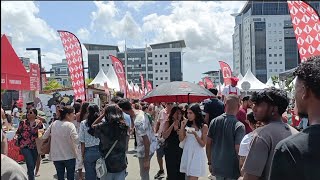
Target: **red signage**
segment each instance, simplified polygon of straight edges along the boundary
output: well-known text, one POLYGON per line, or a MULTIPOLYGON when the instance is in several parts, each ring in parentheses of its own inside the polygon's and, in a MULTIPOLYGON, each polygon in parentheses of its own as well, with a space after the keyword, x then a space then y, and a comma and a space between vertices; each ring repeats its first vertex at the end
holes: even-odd
POLYGON ((205 77, 206 88, 209 89, 214 88, 214 85, 212 81, 207 77, 205 77))
POLYGON ((320 24, 319 17, 315 10, 310 6, 306 3, 302 1, 288 1, 288 5, 290 12, 291 17, 293 26, 299 51, 301 62, 302 62, 306 61, 308 57, 320 55, 320 24))
MULTIPOLYGON (((144 90, 144 79, 142 73, 140 73, 141 83, 142 90, 144 90)), ((144 94, 144 93, 143 92, 143 94, 144 94)))
POLYGON ((120 89, 122 92, 126 93, 126 83, 125 72, 123 68, 122 62, 119 59, 114 56, 110 55, 110 58, 112 62, 114 70, 118 78, 120 89))
POLYGON ((74 34, 67 31, 58 31, 64 48, 70 74, 71 78, 72 85, 74 92, 75 99, 81 99, 85 101, 85 86, 83 70, 83 64, 82 51, 80 43, 78 39, 74 34))
POLYGON ((30 66, 30 73, 29 71, 30 79, 30 90, 33 91, 39 91, 40 89, 40 69, 38 64, 30 63, 29 68, 30 66))
POLYGON ((231 83, 232 72, 230 67, 226 62, 220 61, 219 62, 220 66, 224 81, 225 86, 226 85, 230 85, 231 83))
POLYGON ((204 88, 205 88, 205 86, 203 82, 201 81, 199 81, 198 84, 200 86, 204 88))
POLYGON ((147 86, 147 90, 148 92, 152 90, 152 86, 150 82, 148 81, 146 82, 147 86))

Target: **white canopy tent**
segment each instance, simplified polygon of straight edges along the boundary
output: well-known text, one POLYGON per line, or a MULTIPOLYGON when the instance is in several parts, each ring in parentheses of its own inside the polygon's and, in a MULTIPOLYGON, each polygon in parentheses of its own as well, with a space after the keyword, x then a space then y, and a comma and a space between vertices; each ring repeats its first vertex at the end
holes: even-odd
POLYGON ((246 81, 250 83, 250 89, 247 91, 255 91, 260 90, 266 88, 268 88, 268 86, 257 79, 253 74, 249 68, 248 70, 244 77, 238 82, 237 87, 242 91, 244 91, 241 86, 243 82, 245 82, 246 81))
POLYGON ((278 89, 280 89, 279 83, 275 83, 275 85, 274 85, 271 77, 270 77, 267 82, 266 85, 269 87, 274 87, 278 89))
POLYGON ((119 91, 120 89, 117 77, 115 75, 114 77, 115 73, 113 69, 114 68, 109 68, 108 75, 105 75, 105 74, 102 68, 101 67, 98 73, 94 79, 89 85, 92 85, 97 84, 101 86, 104 86, 104 84, 106 81, 109 89, 114 89, 115 91, 119 91), (112 74, 112 69, 114 74, 113 76, 112 74))
POLYGON ((243 78, 243 77, 241 73, 240 72, 237 78, 239 79, 240 82, 243 78))

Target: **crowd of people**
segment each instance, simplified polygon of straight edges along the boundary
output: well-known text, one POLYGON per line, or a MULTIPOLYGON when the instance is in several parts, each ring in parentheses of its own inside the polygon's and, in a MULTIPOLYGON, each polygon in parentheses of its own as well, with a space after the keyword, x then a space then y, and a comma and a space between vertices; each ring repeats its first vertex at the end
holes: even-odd
MULTIPOLYGON (((37 143, 37 139, 50 140, 50 147, 49 158, 56 168, 58 180, 63 180, 66 171, 68 180, 74 180, 77 173, 79 179, 91 179, 122 180, 126 179, 128 163, 127 156, 129 139, 133 135, 137 161, 139 167, 141 180, 150 180, 150 166, 159 166, 159 171, 154 175, 154 179, 165 178, 172 180, 194 180, 206 176, 220 180, 236 180, 240 179, 249 180, 315 180, 320 178, 320 110, 320 57, 314 57, 298 66, 294 73, 297 78, 295 86, 295 108, 299 117, 307 120, 308 126, 304 125, 303 130, 291 126, 284 114, 289 111, 290 100, 285 91, 273 87, 242 97, 238 93, 234 81, 227 91, 225 90, 221 101, 218 97, 218 90, 214 88, 210 90, 215 96, 202 102, 185 105, 177 102, 161 103, 149 103, 126 99, 123 93, 119 92, 112 98, 110 102, 102 107, 78 100, 72 106, 55 103, 54 117, 47 127, 35 108, 29 104, 24 120, 19 120, 16 133, 16 141, 25 159, 27 167, 27 173, 12 160, 1 153, 1 177, 5 179, 25 179, 34 180, 37 174, 36 167, 43 154, 37 143), (149 164, 155 154, 158 164, 149 164), (206 174, 209 167, 210 175, 206 174), (101 171, 96 167, 103 167, 101 171)), ((5 134, 1 131, 1 141, 5 142, 5 134)), ((5 143, 1 143, 2 152, 5 152, 5 143)), ((18 118, 14 109, 13 117, 18 118)))

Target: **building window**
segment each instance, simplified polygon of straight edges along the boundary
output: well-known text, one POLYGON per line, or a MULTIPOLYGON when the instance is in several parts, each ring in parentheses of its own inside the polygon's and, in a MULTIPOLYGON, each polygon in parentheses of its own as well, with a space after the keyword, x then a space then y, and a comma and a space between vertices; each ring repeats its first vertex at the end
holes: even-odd
POLYGON ((277 72, 277 69, 275 69, 275 72, 277 72))
POLYGON ((155 62, 155 65, 157 65, 157 62, 155 62))
POLYGON ((102 67, 104 67, 104 64, 102 64, 102 67))
POLYGON ((154 78, 157 80, 158 80, 158 77, 154 78))
POLYGON ((156 73, 158 73, 158 70, 155 70, 156 73))
POLYGON ((163 80, 163 77, 160 77, 160 80, 163 80))
POLYGON ((162 62, 160 62, 160 65, 162 65, 162 62))
POLYGON ((106 65, 109 67, 109 64, 106 65))
POLYGON ((275 61, 274 64, 277 64, 277 61, 275 61))
POLYGON ((165 80, 168 80, 168 77, 165 77, 165 80))
POLYGON ((272 72, 272 69, 269 69, 269 72, 272 72))
POLYGON ((157 55, 155 55, 155 58, 157 58, 157 55))
POLYGON ((281 39, 280 37, 279 42, 282 42, 282 38, 281 39))
POLYGON ((167 68, 165 71, 166 72, 168 72, 167 68))
POLYGON ((167 62, 165 62, 165 65, 167 65, 167 62))
POLYGON ((272 54, 269 54, 269 57, 272 57, 272 54))
POLYGON ((162 55, 160 55, 160 58, 162 58, 162 55))
POLYGON ((273 62, 269 62, 270 66, 272 63, 273 62))
POLYGON ((282 31, 279 31, 279 34, 282 34, 282 31))
POLYGON ((274 26, 276 26, 276 23, 274 23, 274 26))
POLYGON ((101 56, 101 59, 104 59, 104 56, 101 56))
POLYGON ((160 70, 160 73, 164 72, 162 71, 164 70, 160 70))
POLYGON ((282 26, 282 23, 279 23, 279 26, 282 26))
POLYGON ((109 59, 109 56, 106 56, 107 59, 109 59))
POLYGON ((268 27, 271 27, 271 23, 268 23, 268 27))
POLYGON ((167 54, 165 54, 165 57, 167 57, 167 54))
POLYGON ((277 57, 277 54, 274 54, 274 57, 277 57))
POLYGON ((282 61, 280 61, 279 64, 282 64, 282 61))
POLYGON ((283 69, 280 69, 280 72, 283 72, 283 69))
POLYGON ((274 49, 277 49, 277 46, 274 46, 274 49))
POLYGON ((282 49, 282 46, 279 46, 279 49, 282 49))
POLYGON ((269 45, 269 49, 272 49, 271 45, 270 47, 269 45))

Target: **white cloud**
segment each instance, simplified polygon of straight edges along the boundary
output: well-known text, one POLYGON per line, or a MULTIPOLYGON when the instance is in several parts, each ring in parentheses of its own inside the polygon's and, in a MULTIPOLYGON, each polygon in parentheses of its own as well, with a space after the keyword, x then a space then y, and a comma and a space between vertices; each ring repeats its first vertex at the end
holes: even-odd
POLYGON ((80 39, 81 43, 82 41, 86 41, 89 40, 90 34, 89 30, 86 28, 81 28, 77 31, 76 36, 80 39))
POLYGON ((232 37, 234 25, 234 18, 231 14, 239 11, 243 6, 245 2, 222 2, 209 1, 205 2, 171 2, 171 13, 168 15, 151 14, 144 17, 142 30, 144 34, 152 32, 156 35, 152 38, 151 43, 155 43, 178 40, 184 39, 188 48, 184 49, 187 53, 184 56, 184 67, 191 67, 199 72, 188 73, 184 70, 184 75, 187 80, 196 81, 203 72, 211 69, 208 69, 208 64, 213 68, 218 69, 218 60, 226 60, 232 67, 231 61, 232 63, 232 37))
POLYGON ((134 9, 136 11, 140 11, 140 9, 144 6, 148 4, 153 4, 156 2, 152 1, 126 1, 122 2, 124 3, 130 8, 134 9))

